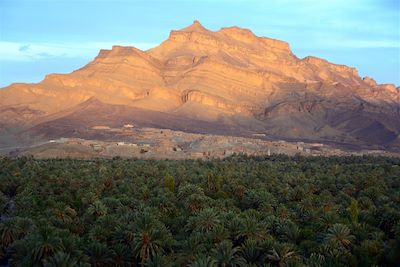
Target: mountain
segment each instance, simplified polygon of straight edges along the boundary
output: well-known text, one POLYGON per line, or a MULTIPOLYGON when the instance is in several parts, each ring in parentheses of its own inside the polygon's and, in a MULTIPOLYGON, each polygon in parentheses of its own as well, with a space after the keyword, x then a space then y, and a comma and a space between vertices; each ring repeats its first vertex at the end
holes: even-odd
POLYGON ((158 46, 144 52, 133 47, 113 46, 111 50, 101 50, 96 58, 85 66, 68 74, 49 74, 38 84, 16 83, 0 90, 0 146, 7 146, 14 142, 60 137, 85 135, 84 131, 88 126, 105 125, 119 125, 127 123, 158 128, 167 128, 197 133, 213 133, 229 135, 241 135, 264 134, 267 138, 348 144, 388 150, 400 151, 400 90, 391 84, 378 84, 370 77, 361 78, 355 68, 334 64, 322 59, 310 56, 301 59, 292 53, 287 42, 257 36, 249 30, 236 27, 223 28, 217 31, 206 30, 197 20, 191 26, 170 33, 169 38, 158 46))

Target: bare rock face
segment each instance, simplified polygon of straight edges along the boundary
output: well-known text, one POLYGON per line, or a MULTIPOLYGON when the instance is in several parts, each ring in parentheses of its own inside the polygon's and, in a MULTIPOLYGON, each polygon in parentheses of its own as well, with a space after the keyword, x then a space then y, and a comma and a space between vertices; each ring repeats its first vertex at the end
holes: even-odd
POLYGON ((365 83, 370 86, 373 87, 377 86, 377 84, 375 80, 374 79, 367 76, 363 78, 364 83, 365 83))
MULTIPOLYGON (((288 42, 257 36, 249 30, 236 27, 229 27, 214 31, 207 30, 196 20, 192 25, 180 30, 171 31, 169 38, 158 46, 147 51, 142 51, 133 47, 113 46, 111 50, 101 50, 96 58, 85 66, 69 74, 49 74, 39 84, 14 84, 0 90, 0 127, 18 124, 25 130, 30 127, 42 129, 39 124, 51 125, 52 120, 63 118, 82 103, 94 97, 103 104, 99 106, 98 115, 103 112, 101 106, 114 105, 171 115, 177 120, 169 127, 182 129, 179 118, 200 120, 220 127, 226 131, 239 134, 255 132, 274 138, 337 142, 364 145, 380 145, 390 149, 392 144, 397 144, 400 131, 400 91, 392 84, 379 85, 370 77, 361 78, 355 68, 331 63, 323 59, 310 56, 302 59, 296 57, 291 51, 288 42)), ((70 127, 74 127, 73 119, 69 119, 70 127)), ((96 113, 90 115, 92 120, 96 120, 96 113)), ((155 116, 148 116, 150 124, 155 116)), ((118 109, 110 109, 118 114, 118 109)))

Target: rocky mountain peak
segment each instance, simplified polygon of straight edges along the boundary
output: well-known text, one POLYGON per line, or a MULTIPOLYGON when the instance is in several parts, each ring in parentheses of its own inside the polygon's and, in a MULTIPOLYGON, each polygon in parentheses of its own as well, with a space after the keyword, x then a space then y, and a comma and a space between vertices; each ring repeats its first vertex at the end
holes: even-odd
MULTIPOLYGON (((69 74, 51 74, 38 84, 17 84, 0 90, 0 106, 17 107, 32 111, 30 121, 43 121, 67 109, 73 109, 83 103, 99 110, 99 114, 109 112, 125 112, 122 106, 154 112, 160 112, 174 116, 172 125, 182 128, 182 120, 203 120, 219 129, 221 123, 232 127, 239 133, 258 133, 281 138, 366 144, 375 143, 390 146, 400 133, 400 93, 394 85, 377 85, 373 79, 368 77, 362 79, 355 68, 332 63, 324 59, 311 56, 299 60, 291 51, 288 43, 270 38, 257 36, 251 30, 233 26, 214 31, 206 29, 197 20, 181 30, 172 31, 168 39, 155 48, 144 51, 128 46, 115 46, 107 50, 101 50, 96 58, 85 66, 69 74), (116 107, 107 109, 108 104, 116 107)), ((0 125, 6 116, 16 121, 23 121, 26 117, 16 114, 10 117, 11 108, 0 110, 0 125)), ((154 125, 153 118, 145 123, 154 125)))
POLYGON ((205 28, 203 26, 198 20, 194 20, 192 24, 178 31, 195 32, 206 32, 209 31, 205 28))
POLYGON ((366 76, 363 78, 363 81, 369 85, 375 87, 373 86, 377 86, 377 83, 376 82, 373 78, 366 76))

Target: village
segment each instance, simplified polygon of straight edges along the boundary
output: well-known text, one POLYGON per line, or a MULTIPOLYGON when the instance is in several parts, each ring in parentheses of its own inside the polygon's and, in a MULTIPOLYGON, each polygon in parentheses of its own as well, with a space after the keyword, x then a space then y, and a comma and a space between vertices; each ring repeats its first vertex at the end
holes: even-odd
MULTIPOLYGON (((290 142, 282 140, 273 141, 265 139, 265 134, 255 134, 251 137, 245 137, 190 133, 168 129, 146 128, 136 127, 132 124, 126 124, 119 127, 113 127, 102 125, 94 126, 90 128, 84 138, 66 137, 49 140, 37 146, 32 147, 22 152, 22 154, 30 154, 37 157, 54 157, 91 158, 95 157, 102 158, 120 157, 127 158, 160 159, 202 159, 223 158, 238 154, 253 156, 278 154, 314 156, 337 156, 357 154, 339 149, 320 143, 290 142)), ((356 153, 371 154, 378 154, 383 151, 364 151, 356 153)))

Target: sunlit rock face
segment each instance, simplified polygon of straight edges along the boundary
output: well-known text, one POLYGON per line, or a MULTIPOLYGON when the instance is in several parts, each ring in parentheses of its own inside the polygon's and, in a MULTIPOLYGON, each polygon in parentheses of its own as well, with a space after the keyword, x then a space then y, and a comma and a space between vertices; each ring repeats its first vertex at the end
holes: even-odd
MULTIPOLYGON (((229 27, 214 31, 207 30, 196 20, 192 25, 180 30, 171 31, 169 38, 158 46, 147 51, 142 51, 133 47, 114 46, 111 50, 101 50, 96 58, 85 66, 69 74, 49 74, 39 84, 14 84, 0 90, 0 125, 4 128, 10 125, 22 125, 26 128, 73 114, 75 108, 93 97, 104 104, 137 108, 143 111, 162 112, 185 120, 196 119, 221 125, 230 125, 232 131, 245 132, 260 132, 275 138, 331 141, 358 144, 375 144, 398 148, 400 129, 400 91, 392 84, 379 85, 370 77, 361 78, 355 68, 331 63, 325 60, 311 56, 301 59, 295 56, 286 42, 257 36, 249 30, 236 27, 229 27)), ((184 122, 176 121, 177 127, 184 122)))

